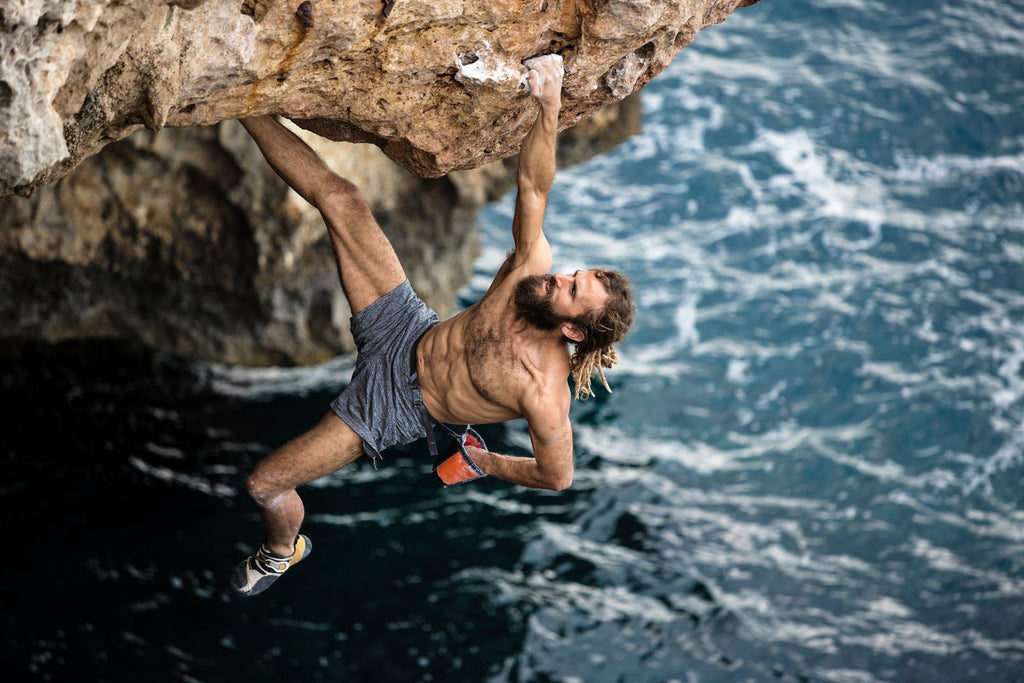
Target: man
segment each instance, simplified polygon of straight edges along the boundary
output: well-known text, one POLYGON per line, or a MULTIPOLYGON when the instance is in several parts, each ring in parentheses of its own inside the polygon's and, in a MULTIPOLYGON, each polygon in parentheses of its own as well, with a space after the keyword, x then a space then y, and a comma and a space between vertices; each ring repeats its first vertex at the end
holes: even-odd
POLYGON ((522 146, 518 168, 518 190, 512 230, 515 246, 481 301, 443 323, 415 296, 395 253, 356 186, 331 172, 309 147, 270 116, 242 121, 276 172, 294 189, 321 212, 330 234, 343 289, 353 313, 352 328, 359 352, 352 380, 317 426, 261 461, 246 483, 259 508, 268 535, 258 551, 237 566, 231 584, 236 594, 257 595, 310 552, 309 538, 298 534, 305 510, 295 487, 345 467, 365 452, 377 464, 381 450, 427 436, 435 453, 432 425, 491 423, 526 418, 535 458, 512 457, 487 451, 480 440, 460 435, 457 451, 436 469, 449 485, 489 474, 525 486, 559 490, 570 486, 573 470, 568 374, 574 376, 577 397, 587 398, 595 369, 604 383, 603 369, 617 362, 612 344, 623 338, 635 315, 627 279, 613 271, 595 270, 549 275, 553 257, 542 230, 547 197, 555 175, 555 146, 563 73, 561 56, 549 55, 527 61, 529 89, 542 110, 522 146))

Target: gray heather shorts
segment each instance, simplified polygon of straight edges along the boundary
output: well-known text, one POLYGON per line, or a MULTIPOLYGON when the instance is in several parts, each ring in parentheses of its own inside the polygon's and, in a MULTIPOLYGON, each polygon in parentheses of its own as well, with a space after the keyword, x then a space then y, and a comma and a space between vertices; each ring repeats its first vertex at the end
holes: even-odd
POLYGON ((351 318, 351 327, 358 354, 351 382, 330 405, 331 409, 362 438, 365 452, 375 467, 380 459, 380 451, 392 446, 410 443, 426 435, 421 409, 422 401, 418 385, 411 376, 410 361, 412 346, 426 331, 439 322, 438 316, 413 291, 407 280, 351 318))

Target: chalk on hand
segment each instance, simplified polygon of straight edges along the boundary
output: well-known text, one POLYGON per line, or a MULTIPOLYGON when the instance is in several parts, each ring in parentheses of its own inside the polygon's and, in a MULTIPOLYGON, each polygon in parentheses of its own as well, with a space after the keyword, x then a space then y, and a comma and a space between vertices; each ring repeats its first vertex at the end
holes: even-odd
POLYGON ((554 52, 553 54, 543 55, 527 59, 523 61, 524 66, 531 70, 535 68, 535 66, 550 61, 555 62, 560 66, 563 60, 562 56, 554 52))
MULTIPOLYGON (((524 66, 528 68, 530 72, 537 73, 537 87, 543 87, 546 79, 545 75, 535 67, 548 63, 552 63, 561 68, 563 60, 560 54, 548 54, 527 59, 522 62, 524 66)), ((528 82, 524 77, 524 82, 528 82)))

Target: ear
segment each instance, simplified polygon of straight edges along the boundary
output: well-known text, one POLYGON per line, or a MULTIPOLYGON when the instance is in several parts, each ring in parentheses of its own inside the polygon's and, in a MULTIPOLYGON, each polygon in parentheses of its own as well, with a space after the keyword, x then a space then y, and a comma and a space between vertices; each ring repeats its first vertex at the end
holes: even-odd
POLYGON ((562 324, 561 331, 564 336, 576 343, 582 342, 585 338, 583 330, 573 323, 566 322, 562 324))

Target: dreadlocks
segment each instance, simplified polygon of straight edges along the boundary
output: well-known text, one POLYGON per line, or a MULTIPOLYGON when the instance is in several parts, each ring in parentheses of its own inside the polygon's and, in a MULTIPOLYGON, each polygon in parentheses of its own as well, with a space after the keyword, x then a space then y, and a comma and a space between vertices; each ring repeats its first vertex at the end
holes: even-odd
POLYGON ((603 372, 603 368, 609 368, 618 362, 617 351, 612 345, 621 341, 632 325, 635 315, 635 306, 632 298, 630 282, 626 276, 614 270, 596 269, 594 274, 607 288, 609 295, 608 303, 601 309, 590 311, 572 320, 584 333, 584 339, 576 344, 570 367, 575 386, 575 398, 585 400, 594 394, 591 385, 595 370, 606 390, 611 391, 603 372))

